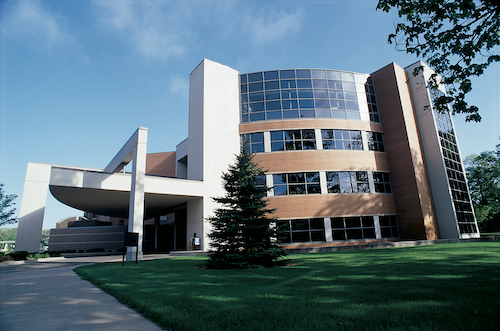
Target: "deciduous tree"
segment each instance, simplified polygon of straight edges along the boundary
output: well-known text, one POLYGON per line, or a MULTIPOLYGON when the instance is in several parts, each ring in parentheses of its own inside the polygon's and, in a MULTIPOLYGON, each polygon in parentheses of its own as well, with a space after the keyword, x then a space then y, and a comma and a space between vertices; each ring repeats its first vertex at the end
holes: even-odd
POLYGON ((500 228, 500 145, 497 145, 497 151, 487 151, 483 152, 478 155, 470 155, 465 160, 467 174, 471 196, 474 207, 477 220, 481 228, 491 231, 500 228))
MULTIPOLYGON (((452 113, 467 113, 466 121, 480 121, 479 109, 473 105, 469 106, 464 96, 472 90, 471 77, 482 75, 487 67, 493 63, 500 61, 499 49, 500 41, 500 2, 496 0, 379 0, 377 8, 387 12, 394 8, 398 10, 399 17, 404 18, 406 22, 396 24, 395 32, 389 35, 388 41, 395 44, 397 49, 421 57, 426 57, 428 63, 436 72, 429 82, 430 87, 436 89, 442 82, 446 86, 448 96, 442 96, 437 100, 436 108, 441 111, 448 111, 448 103, 452 103, 452 113)), ((416 68, 415 76, 421 68, 416 68)))
POLYGON ((15 194, 7 195, 3 192, 3 184, 0 184, 0 226, 7 224, 14 224, 19 220, 14 216, 16 208, 8 209, 15 204, 14 200, 18 197, 15 194))

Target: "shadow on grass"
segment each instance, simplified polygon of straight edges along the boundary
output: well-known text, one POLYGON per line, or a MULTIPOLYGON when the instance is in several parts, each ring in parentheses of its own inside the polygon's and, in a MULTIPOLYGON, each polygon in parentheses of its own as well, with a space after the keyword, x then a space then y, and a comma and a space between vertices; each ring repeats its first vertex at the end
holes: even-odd
POLYGON ((196 268, 205 264, 202 258, 189 258, 144 262, 137 265, 97 265, 80 268, 77 272, 161 326, 175 330, 430 330, 494 330, 496 313, 499 309, 500 262, 498 258, 500 243, 477 243, 473 244, 455 244, 409 248, 293 255, 289 258, 297 265, 279 268, 242 270, 217 270, 196 268))

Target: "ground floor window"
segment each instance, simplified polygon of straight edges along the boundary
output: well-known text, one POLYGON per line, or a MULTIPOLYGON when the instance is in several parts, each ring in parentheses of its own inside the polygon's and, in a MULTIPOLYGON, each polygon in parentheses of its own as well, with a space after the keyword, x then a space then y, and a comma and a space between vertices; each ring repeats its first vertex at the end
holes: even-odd
POLYGON ((390 216, 380 216, 379 219, 381 234, 382 238, 386 238, 399 237, 397 223, 396 217, 397 216, 394 215, 390 216))
POLYGON ((282 235, 279 239, 279 241, 285 243, 302 242, 306 242, 325 241, 325 237, 324 218, 317 218, 313 219, 289 220, 278 221, 278 225, 282 231, 282 235))
POLYGON ((369 239, 376 239, 374 220, 373 216, 364 216, 362 217, 336 217, 330 219, 332 231, 332 239, 336 240, 369 239))
POLYGON ((395 238, 399 237, 397 223, 397 219, 395 215, 387 216, 360 216, 340 217, 320 218, 287 220, 279 220, 278 225, 281 231, 278 241, 282 243, 317 242, 352 240, 360 240, 390 238, 395 238))

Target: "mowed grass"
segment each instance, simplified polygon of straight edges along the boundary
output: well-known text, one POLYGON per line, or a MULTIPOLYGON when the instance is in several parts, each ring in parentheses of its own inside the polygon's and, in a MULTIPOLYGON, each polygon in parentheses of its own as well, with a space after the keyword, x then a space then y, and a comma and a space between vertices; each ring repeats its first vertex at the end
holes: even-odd
POLYGON ((134 263, 98 264, 77 268, 75 273, 90 281, 165 329, 178 330, 412 330, 498 330, 500 311, 500 242, 482 242, 399 248, 292 255, 288 256, 288 266, 245 270, 215 270, 203 268, 205 261, 203 257, 174 258, 134 263))

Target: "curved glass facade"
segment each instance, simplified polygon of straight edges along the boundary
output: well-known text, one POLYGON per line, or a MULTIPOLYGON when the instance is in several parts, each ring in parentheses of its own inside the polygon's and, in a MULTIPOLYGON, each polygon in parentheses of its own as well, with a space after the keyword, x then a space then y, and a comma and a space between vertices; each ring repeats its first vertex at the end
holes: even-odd
POLYGON ((241 108, 241 123, 260 121, 299 118, 329 118, 350 119, 379 122, 378 111, 372 82, 369 75, 341 71, 318 69, 290 69, 250 73, 240 75, 241 108))

